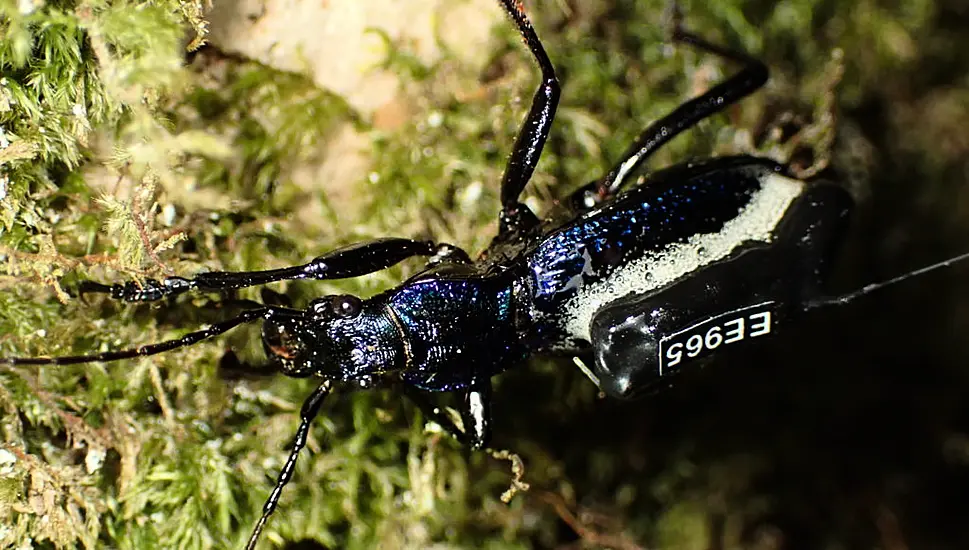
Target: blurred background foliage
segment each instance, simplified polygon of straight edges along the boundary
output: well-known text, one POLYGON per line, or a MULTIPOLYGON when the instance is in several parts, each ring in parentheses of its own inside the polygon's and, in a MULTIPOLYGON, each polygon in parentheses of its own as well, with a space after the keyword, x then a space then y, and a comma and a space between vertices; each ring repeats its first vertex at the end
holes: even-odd
MULTIPOLYGON (((232 313, 223 296, 193 295, 155 305, 120 305, 96 296, 70 296, 79 279, 113 282, 209 269, 261 269, 296 264, 342 244, 387 235, 442 239, 479 252, 494 232, 500 174, 538 74, 510 24, 494 28, 495 47, 485 70, 470 70, 448 55, 427 66, 396 43, 385 63, 402 76, 400 94, 414 105, 409 118, 387 130, 299 74, 282 72, 202 44, 207 29, 201 1, 0 0, 0 356, 89 353, 172 338, 232 313), (299 186, 292 175, 318 158, 347 122, 370 141, 372 166, 358 174, 362 192, 342 193, 299 186)), ((389 391, 336 396, 327 403, 264 539, 265 548, 965 548, 969 543, 969 440, 966 268, 959 267, 893 288, 850 307, 819 312, 763 347, 733 351, 664 394, 631 404, 604 400, 571 364, 541 359, 496 379, 494 444, 520 454, 532 489, 504 505, 497 499, 512 479, 506 464, 428 432, 418 410, 389 391)), ((965 250, 969 181, 969 8, 963 0, 685 2, 688 26, 712 40, 744 48, 772 67, 768 88, 664 147, 649 164, 660 166, 715 154, 756 152, 807 166, 831 157, 829 172, 847 181, 859 199, 858 217, 835 284, 847 289, 965 250)), ((260 364, 257 327, 152 359, 64 368, 0 368, 0 547, 240 548, 248 534, 292 439, 300 404, 313 384, 236 367, 233 357, 260 364)), ((720 60, 663 45, 662 0, 534 0, 526 3, 563 82, 563 104, 527 200, 541 211, 565 192, 600 175, 645 125, 734 70, 720 60)), ((299 304, 325 292, 375 293, 421 267, 412 262, 359 280, 275 285, 299 304)), ((257 289, 236 296, 258 300, 257 289)))

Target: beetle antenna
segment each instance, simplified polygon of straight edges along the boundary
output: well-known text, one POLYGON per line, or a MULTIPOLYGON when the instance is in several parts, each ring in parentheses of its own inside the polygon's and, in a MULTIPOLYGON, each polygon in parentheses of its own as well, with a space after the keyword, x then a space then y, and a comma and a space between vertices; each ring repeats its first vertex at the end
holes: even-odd
POLYGON ((0 364, 13 365, 68 365, 99 362, 106 362, 138 357, 154 355, 195 344, 201 341, 224 333, 241 324, 247 323, 276 316, 287 311, 286 308, 269 307, 265 306, 244 311, 235 317, 214 324, 207 328, 189 333, 180 338, 132 348, 86 355, 51 357, 18 357, 0 358, 0 364))
POLYGON ((303 404, 300 413, 301 418, 292 449, 287 460, 279 474, 274 488, 264 505, 262 515, 253 530, 246 546, 246 550, 254 550, 257 542, 269 518, 276 509, 283 489, 291 479, 295 469, 296 461, 300 452, 305 446, 311 424, 317 415, 324 399, 330 392, 332 385, 332 381, 327 379, 322 382, 306 400, 303 404))
POLYGON ((807 302, 803 307, 804 311, 830 305, 842 305, 881 289, 937 270, 950 267, 965 260, 969 259, 969 253, 964 253, 923 267, 886 280, 866 285, 856 290, 839 296, 822 298, 807 302))

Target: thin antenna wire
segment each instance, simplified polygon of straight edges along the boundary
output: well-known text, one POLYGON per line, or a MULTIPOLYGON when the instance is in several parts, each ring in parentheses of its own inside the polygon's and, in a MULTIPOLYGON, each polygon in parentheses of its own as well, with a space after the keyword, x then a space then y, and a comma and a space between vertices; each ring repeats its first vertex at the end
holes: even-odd
POLYGON ((803 307, 804 311, 831 305, 842 305, 873 292, 881 289, 930 272, 951 266, 962 261, 969 259, 969 253, 964 253, 959 255, 906 273, 883 281, 869 284, 857 290, 839 296, 823 298, 807 302, 803 307))

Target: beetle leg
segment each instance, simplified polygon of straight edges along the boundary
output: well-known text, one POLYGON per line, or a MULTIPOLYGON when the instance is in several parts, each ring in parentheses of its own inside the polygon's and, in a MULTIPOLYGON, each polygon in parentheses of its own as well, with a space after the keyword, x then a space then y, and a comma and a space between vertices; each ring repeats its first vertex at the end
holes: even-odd
POLYGON ((679 106, 671 113, 647 127, 627 150, 620 161, 603 178, 576 191, 570 199, 570 204, 579 211, 586 210, 614 196, 629 175, 635 173, 653 153, 683 131, 690 129, 702 120, 715 114, 759 89, 765 84, 768 78, 768 69, 764 63, 741 51, 731 50, 711 43, 684 29, 680 12, 674 3, 672 9, 670 40, 674 43, 684 43, 698 49, 742 64, 743 68, 738 73, 699 96, 679 106))
POLYGON ((534 171, 544 148, 559 100, 560 88, 551 63, 526 14, 521 0, 498 0, 513 20, 520 34, 541 70, 541 82, 517 137, 503 175, 500 194, 502 207, 499 223, 499 239, 534 227, 539 221, 528 207, 518 201, 519 197, 534 171))
POLYGON ((440 407, 432 403, 424 393, 411 386, 404 384, 400 384, 401 389, 421 410, 425 417, 441 427, 449 435, 462 444, 470 446, 470 442, 466 433, 460 428, 455 423, 440 407))
POLYGON ((209 272, 199 274, 193 278, 169 277, 162 280, 148 279, 142 284, 131 282, 120 284, 107 285, 91 282, 83 282, 79 289, 81 293, 94 292, 111 294, 112 298, 130 302, 142 302, 159 300, 166 297, 178 295, 192 289, 207 291, 223 291, 265 284, 285 280, 298 280, 313 279, 318 280, 351 278, 379 271, 414 256, 456 258, 468 255, 452 245, 400 238, 386 238, 348 246, 318 257, 307 264, 271 270, 246 272, 209 272))
POLYGON ((277 507, 282 490, 292 478, 297 458, 307 441, 310 425, 318 414, 323 401, 330 392, 333 384, 330 380, 324 380, 305 401, 302 406, 300 414, 300 421, 292 449, 286 462, 278 475, 276 485, 264 504, 262 516, 254 528, 246 546, 246 550, 254 550, 259 537, 267 521, 277 507))
POLYGON ((465 396, 462 414, 465 431, 468 436, 470 446, 476 450, 484 448, 490 438, 490 431, 491 413, 490 409, 491 393, 491 387, 490 380, 485 379, 475 383, 465 396))
POLYGON ((425 416, 438 425, 459 442, 475 450, 483 449, 490 438, 490 407, 491 389, 490 380, 486 379, 482 381, 476 381, 463 397, 461 414, 462 418, 463 429, 457 426, 453 420, 438 406, 433 404, 424 393, 406 384, 400 384, 401 389, 422 411, 425 416))
POLYGON ((427 265, 431 266, 448 263, 461 264, 470 264, 471 260, 467 253, 462 249, 453 245, 443 244, 438 246, 438 250, 429 260, 427 265))

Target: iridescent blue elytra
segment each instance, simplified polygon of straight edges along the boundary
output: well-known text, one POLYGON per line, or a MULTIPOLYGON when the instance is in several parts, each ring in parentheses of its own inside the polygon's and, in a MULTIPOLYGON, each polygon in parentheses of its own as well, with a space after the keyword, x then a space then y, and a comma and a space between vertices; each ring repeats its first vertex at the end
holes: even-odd
POLYGON ((654 174, 647 183, 621 196, 603 208, 590 212, 542 237, 540 243, 527 253, 527 262, 533 277, 535 308, 542 313, 555 315, 563 299, 584 283, 595 282, 610 275, 614 267, 644 254, 661 251, 671 243, 683 240, 697 234, 716 232, 746 206, 754 192, 760 189, 765 174, 780 167, 755 163, 742 167, 750 160, 736 159, 732 163, 741 163, 741 167, 727 170, 729 161, 719 162, 720 169, 712 170, 701 165, 683 167, 654 174))

